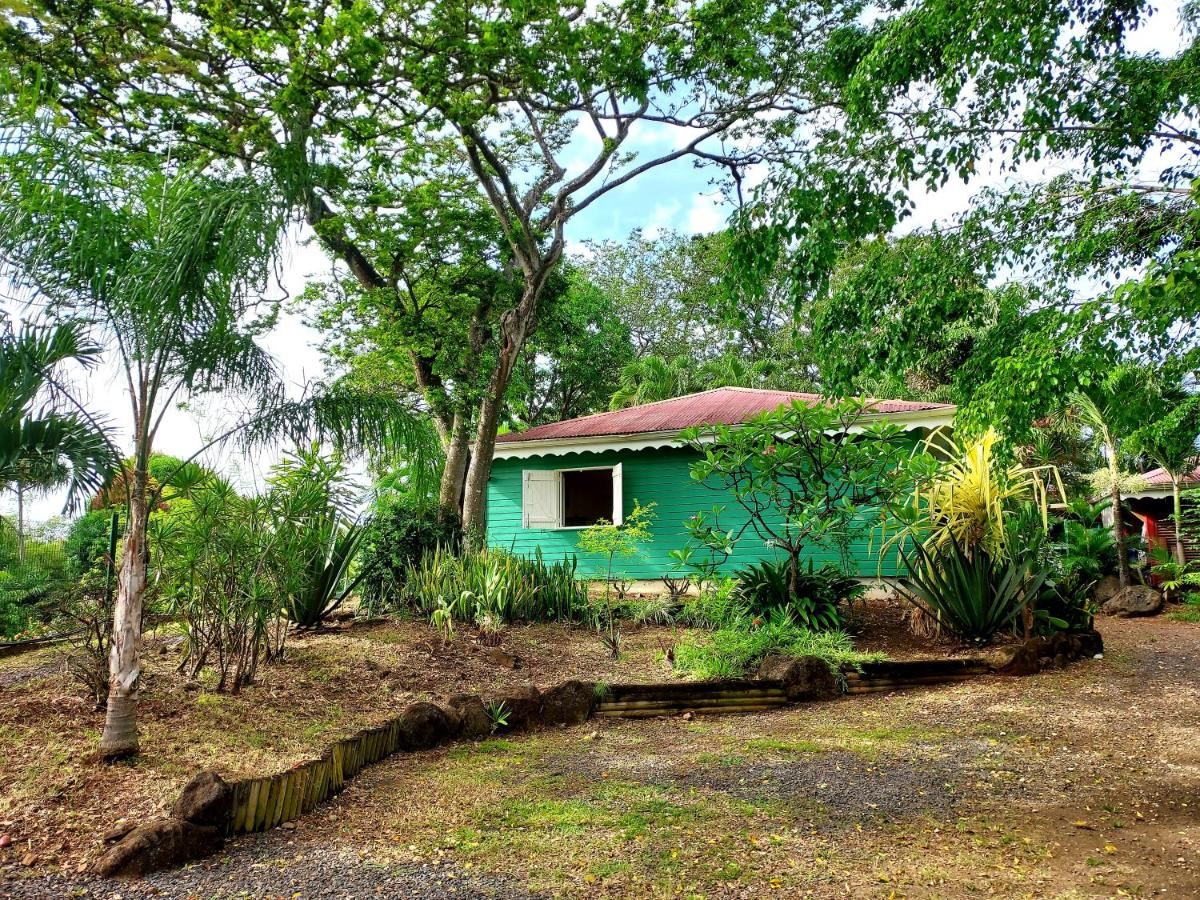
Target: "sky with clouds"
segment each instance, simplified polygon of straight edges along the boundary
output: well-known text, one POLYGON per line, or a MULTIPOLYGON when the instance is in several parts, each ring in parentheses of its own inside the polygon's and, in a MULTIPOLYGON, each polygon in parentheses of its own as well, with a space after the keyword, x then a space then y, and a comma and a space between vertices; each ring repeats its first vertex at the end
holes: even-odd
MULTIPOLYGON (((730 210, 711 181, 712 173, 684 159, 649 172, 614 190, 572 219, 567 228, 569 252, 581 250, 584 240, 621 240, 637 227, 650 237, 668 229, 689 233, 707 233, 722 227, 730 210)), ((1005 172, 994 164, 982 166, 969 186, 953 180, 935 193, 917 192, 914 214, 900 226, 902 231, 948 221, 966 209, 977 190, 1015 180, 1043 180, 1060 173, 1064 165, 1027 165, 1015 172, 1005 172)), ((168 412, 155 449, 160 452, 189 457, 240 412, 236 398, 216 397, 186 409, 168 412)), ((323 372, 318 335, 293 313, 287 313, 261 343, 276 356, 287 379, 296 389, 323 372)), ((329 272, 330 263, 302 231, 296 231, 289 240, 281 270, 283 286, 291 297, 300 294, 309 281, 329 272)), ((89 405, 121 427, 130 417, 123 381, 111 369, 93 372, 82 392, 89 405)), ((1129 44, 1134 51, 1154 50, 1169 55, 1179 46, 1178 2, 1163 2, 1151 22, 1133 35, 1129 44)), ((277 453, 250 462, 227 451, 209 451, 203 460, 252 490, 277 453)), ((661 154, 664 143, 683 139, 678 131, 648 124, 633 136, 631 149, 661 154)), ((36 522, 61 512, 62 495, 52 494, 32 499, 29 516, 36 522)), ((11 491, 0 497, 0 512, 11 515, 16 505, 11 491)), ((123 445, 128 444, 128 427, 117 429, 123 445)))

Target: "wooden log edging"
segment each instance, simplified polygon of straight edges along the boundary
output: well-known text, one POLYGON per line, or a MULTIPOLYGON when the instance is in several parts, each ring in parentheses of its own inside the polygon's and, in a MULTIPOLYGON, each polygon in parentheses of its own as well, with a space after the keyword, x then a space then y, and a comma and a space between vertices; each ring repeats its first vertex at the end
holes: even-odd
MULTIPOLYGON (((988 674, 1027 675, 1046 667, 1103 652, 1101 636, 1093 631, 1034 639, 1001 652, 999 659, 970 658, 869 663, 836 673, 821 659, 771 657, 763 662, 759 678, 653 684, 600 685, 571 680, 542 692, 531 686, 494 698, 509 708, 512 725, 506 731, 582 722, 593 716, 639 718, 681 714, 730 714, 770 711, 794 702, 963 681, 988 674)), ((456 695, 444 707, 422 702, 413 704, 394 719, 333 743, 318 756, 280 772, 226 783, 212 773, 192 779, 208 789, 215 782, 228 787, 219 816, 191 821, 179 810, 184 797, 177 801, 171 817, 141 826, 114 846, 100 861, 101 874, 142 874, 163 866, 199 858, 219 850, 221 837, 267 830, 299 818, 340 792, 362 769, 397 752, 429 749, 456 739, 482 738, 494 730, 482 698, 471 695, 456 695), (162 849, 161 840, 174 840, 170 855, 162 849)))
POLYGON ((364 768, 402 749, 402 736, 407 712, 380 726, 363 730, 354 736, 337 741, 316 758, 298 764, 282 772, 230 782, 232 797, 229 817, 225 830, 227 835, 268 830, 300 817, 339 792, 364 768))

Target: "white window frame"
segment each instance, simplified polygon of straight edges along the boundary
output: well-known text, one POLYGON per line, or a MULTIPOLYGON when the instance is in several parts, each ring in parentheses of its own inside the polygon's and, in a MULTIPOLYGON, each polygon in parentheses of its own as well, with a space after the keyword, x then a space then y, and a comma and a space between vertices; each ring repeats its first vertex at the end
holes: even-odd
POLYGON ((565 517, 565 494, 563 488, 563 475, 567 473, 589 471, 611 471, 613 479, 612 501, 613 505, 609 528, 623 524, 623 467, 620 462, 613 465, 567 468, 551 470, 522 470, 522 527, 526 529, 543 530, 575 531, 597 526, 568 526, 563 524, 565 517), (529 524, 528 496, 524 486, 531 481, 530 472, 547 473, 554 475, 554 487, 556 510, 555 524, 547 526, 529 524))

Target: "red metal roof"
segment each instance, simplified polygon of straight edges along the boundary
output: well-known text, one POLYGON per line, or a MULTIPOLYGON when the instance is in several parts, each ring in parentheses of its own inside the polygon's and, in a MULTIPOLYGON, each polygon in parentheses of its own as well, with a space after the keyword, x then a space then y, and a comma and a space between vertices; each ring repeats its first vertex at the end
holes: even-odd
MULTIPOLYGON (((1149 485, 1156 486, 1171 487, 1171 479, 1165 469, 1157 468, 1143 474, 1142 476, 1149 485)), ((1182 479, 1183 483, 1195 483, 1200 482, 1200 466, 1182 479)))
MULTIPOLYGON (((743 423, 759 413, 773 411, 796 400, 811 404, 825 402, 819 394, 734 387, 722 387, 694 394, 537 426, 523 432, 500 435, 496 440, 502 443, 677 431, 690 426, 743 423)), ((954 409, 953 405, 894 400, 870 400, 873 410, 884 414, 954 409)))

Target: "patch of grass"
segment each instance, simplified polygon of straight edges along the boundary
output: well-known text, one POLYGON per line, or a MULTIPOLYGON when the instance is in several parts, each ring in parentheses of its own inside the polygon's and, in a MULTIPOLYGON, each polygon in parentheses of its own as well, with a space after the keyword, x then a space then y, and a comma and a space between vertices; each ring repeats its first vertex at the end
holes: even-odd
POLYGON ((761 754, 795 754, 824 752, 826 748, 814 741, 808 740, 784 740, 765 738, 758 738, 747 741, 744 746, 746 752, 761 754))
POLYGON ((770 655, 797 657, 810 656, 822 659, 836 672, 847 666, 856 668, 866 662, 882 660, 881 653, 862 653, 855 650, 849 636, 843 631, 812 631, 799 626, 786 617, 775 616, 764 622, 758 619, 743 618, 706 636, 692 635, 675 646, 675 667, 700 679, 740 677, 749 675, 764 658, 770 655))
POLYGON ((593 864, 587 868, 588 873, 597 879, 604 879, 622 873, 630 872, 633 868, 631 863, 621 860, 607 860, 593 864))
POLYGON ((1191 595, 1178 608, 1168 613, 1166 617, 1175 621, 1194 623, 1200 623, 1200 596, 1191 595))
POLYGON ((330 684, 335 682, 345 674, 345 670, 339 666, 317 666, 307 671, 306 675, 308 679, 319 684, 330 684))
POLYGON ((744 766, 748 761, 746 757, 738 754, 707 752, 702 752, 696 758, 696 762, 703 765, 713 765, 727 767, 744 766))
POLYGON ((494 755, 512 752, 520 749, 521 745, 513 741, 501 739, 488 739, 474 744, 454 748, 448 754, 449 758, 457 760, 463 760, 482 755, 494 755))

